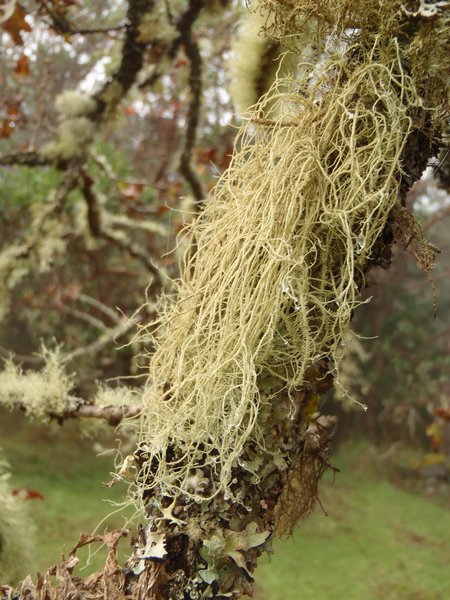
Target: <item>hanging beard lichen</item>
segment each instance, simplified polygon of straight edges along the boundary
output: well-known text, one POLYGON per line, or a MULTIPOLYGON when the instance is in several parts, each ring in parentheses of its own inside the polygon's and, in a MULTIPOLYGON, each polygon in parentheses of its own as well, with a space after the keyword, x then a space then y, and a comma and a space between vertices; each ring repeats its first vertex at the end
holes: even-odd
POLYGON ((192 230, 197 252, 188 260, 176 302, 160 317, 143 409, 140 449, 147 459, 139 478, 145 490, 157 489, 160 496, 175 497, 181 493, 198 501, 221 492, 231 495, 232 468, 237 465, 245 443, 251 441, 264 448, 264 424, 258 420, 263 403, 275 401, 259 391, 269 378, 290 393, 302 387, 306 369, 322 358, 335 356, 354 309, 358 304, 365 266, 393 208, 398 201, 402 150, 412 126, 407 110, 420 103, 410 77, 403 71, 398 40, 374 36, 371 45, 355 43, 328 55, 321 64, 302 65, 300 80, 279 80, 258 104, 239 133, 231 166, 219 181, 205 209, 192 230), (203 486, 196 486, 198 469, 208 476, 203 486))
MULTIPOLYGON (((290 397, 304 385, 306 370, 323 358, 336 365, 339 348, 364 284, 364 273, 393 208, 399 203, 403 154, 409 135, 424 125, 411 119, 411 115, 426 115, 419 92, 420 76, 413 79, 404 57, 409 45, 398 35, 399 3, 372 5, 371 11, 363 18, 367 2, 358 3, 348 22, 343 3, 333 23, 320 14, 304 13, 318 24, 310 29, 325 35, 317 61, 300 63, 295 79, 280 78, 249 113, 238 135, 230 168, 220 179, 199 219, 191 227, 196 249, 187 260, 175 303, 167 302, 151 338, 155 349, 151 358, 149 381, 144 397, 138 457, 137 497, 147 503, 149 496, 175 498, 180 495, 198 502, 221 493, 232 497, 233 469, 240 464, 246 443, 265 449, 269 425, 264 418, 266 404, 274 405, 281 390, 290 397), (353 22, 356 30, 347 31, 353 22), (374 26, 367 26, 369 16, 374 26)), ((438 121, 441 113, 433 106, 433 118, 438 121)), ((260 2, 270 10, 274 2, 260 2)), ((297 408, 292 400, 292 417, 297 408)))

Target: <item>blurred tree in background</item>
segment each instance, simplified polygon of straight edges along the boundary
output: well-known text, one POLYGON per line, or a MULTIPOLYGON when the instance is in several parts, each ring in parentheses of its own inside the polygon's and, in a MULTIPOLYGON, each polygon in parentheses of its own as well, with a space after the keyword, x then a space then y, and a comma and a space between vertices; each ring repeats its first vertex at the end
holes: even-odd
POLYGON ((431 450, 443 450, 442 432, 447 429, 446 420, 439 417, 442 407, 448 407, 450 358, 448 318, 450 307, 450 288, 448 284, 448 220, 450 216, 449 198, 444 185, 433 177, 431 168, 429 174, 414 186, 408 197, 408 204, 421 221, 426 234, 441 252, 431 279, 418 268, 413 254, 406 249, 398 248, 390 270, 373 272, 373 281, 365 296, 371 301, 364 305, 356 315, 352 327, 355 334, 348 338, 340 377, 342 386, 336 387, 336 397, 344 411, 340 419, 344 436, 348 428, 366 435, 376 444, 392 444, 403 442, 431 450), (367 406, 367 412, 362 413, 361 404, 367 406))

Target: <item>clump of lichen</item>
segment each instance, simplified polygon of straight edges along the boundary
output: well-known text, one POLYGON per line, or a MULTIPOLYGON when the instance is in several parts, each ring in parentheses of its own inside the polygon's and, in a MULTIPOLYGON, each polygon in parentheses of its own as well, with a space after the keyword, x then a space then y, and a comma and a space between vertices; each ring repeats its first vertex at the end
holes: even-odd
POLYGON ((45 200, 45 206, 41 201, 32 206, 32 219, 24 240, 10 244, 0 251, 0 320, 4 319, 10 309, 11 295, 14 288, 32 271, 42 273, 47 271, 52 265, 55 258, 64 252, 66 245, 64 238, 64 225, 52 215, 55 205, 52 197, 45 200))
POLYGON ((0 403, 8 409, 19 407, 23 410, 27 416, 34 418, 47 418, 51 415, 63 414, 67 407, 68 397, 73 384, 71 376, 67 374, 60 360, 59 351, 51 351, 43 349, 44 366, 38 371, 30 370, 25 372, 11 360, 6 360, 3 369, 0 373, 0 403))
POLYGON ((156 349, 151 362, 151 382, 144 399, 142 440, 159 466, 151 475, 153 484, 169 495, 186 492, 191 470, 205 464, 216 481, 211 493, 227 489, 232 471, 246 441, 252 439, 264 446, 258 419, 261 403, 258 380, 266 373, 274 377, 290 392, 302 386, 307 368, 325 356, 334 356, 355 307, 359 304, 358 282, 362 281, 364 266, 398 196, 401 153, 411 127, 406 107, 418 102, 412 82, 402 69, 397 41, 374 39, 370 51, 356 44, 330 57, 328 67, 315 74, 313 86, 306 74, 302 80, 279 80, 259 104, 239 134, 236 152, 228 171, 220 180, 202 216, 193 226, 198 251, 188 264, 177 302, 160 319, 160 335, 155 338, 156 349), (169 446, 176 455, 173 464, 164 457, 169 446))
POLYGON ((70 118, 76 118, 90 115, 95 112, 97 106, 97 102, 91 95, 73 90, 67 90, 57 96, 55 100, 55 107, 60 115, 70 118))
MULTIPOLYGON (((253 14, 246 11, 242 19, 239 34, 234 37, 231 48, 231 56, 228 62, 228 69, 230 80, 229 89, 233 105, 240 113, 244 113, 257 102, 259 98, 267 92, 277 75, 280 76, 296 69, 299 57, 292 53, 286 53, 284 49, 279 42, 267 36, 262 27, 267 21, 267 15, 257 13, 253 14)), ((309 45, 305 44, 305 52, 309 45)))
POLYGON ((304 386, 308 370, 321 361, 333 369, 339 359, 339 348, 364 285, 364 274, 375 253, 376 245, 404 190, 404 151, 412 133, 423 132, 431 115, 438 128, 445 103, 425 108, 420 94, 426 74, 410 68, 405 58, 411 44, 398 2, 283 2, 261 1, 261 8, 277 10, 273 26, 289 37, 310 19, 316 32, 326 37, 320 48, 320 60, 301 59, 293 78, 280 78, 250 112, 238 135, 230 168, 219 181, 199 219, 191 226, 196 251, 188 257, 175 304, 167 302, 155 326, 149 381, 144 396, 140 440, 143 462, 138 478, 139 496, 147 498, 152 491, 171 499, 180 495, 198 502, 221 493, 233 498, 233 473, 249 443, 265 449, 268 425, 261 420, 264 406, 275 404, 281 391, 291 397, 304 386), (208 483, 200 489, 192 489, 192 477, 200 472, 208 483), (276 380, 275 393, 263 394, 266 379, 276 380))
POLYGON ((71 90, 64 92, 57 97, 55 101, 55 107, 59 114, 60 118, 60 123, 58 129, 58 136, 56 140, 46 144, 42 150, 43 155, 52 160, 68 160, 84 156, 94 137, 96 128, 95 123, 91 116, 95 111, 97 107, 97 103, 95 99, 87 94, 71 90))
POLYGON ((138 41, 146 43, 151 42, 154 44, 170 44, 178 34, 176 27, 170 22, 167 12, 167 8, 162 2, 160 5, 155 7, 148 13, 144 15, 140 22, 139 29, 138 41))
POLYGON ((0 583, 5 584, 17 584, 22 577, 29 572, 32 561, 34 528, 27 513, 24 500, 14 495, 8 481, 10 475, 8 471, 8 465, 1 455, 0 449, 0 583))

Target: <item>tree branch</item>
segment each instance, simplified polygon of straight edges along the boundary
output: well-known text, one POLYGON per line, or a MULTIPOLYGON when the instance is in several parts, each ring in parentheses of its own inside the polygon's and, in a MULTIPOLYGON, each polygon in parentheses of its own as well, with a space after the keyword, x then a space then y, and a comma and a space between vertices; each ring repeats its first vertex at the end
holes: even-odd
POLYGON ((195 147, 202 97, 202 60, 198 45, 192 34, 192 27, 196 17, 204 5, 204 0, 191 0, 190 9, 187 13, 190 17, 180 20, 179 29, 182 43, 185 49, 186 54, 190 62, 190 68, 188 81, 191 97, 188 110, 187 123, 184 146, 180 161, 179 170, 190 186, 195 199, 198 203, 205 199, 205 195, 199 180, 191 165, 193 148, 195 147))
POLYGON ((121 232, 114 231, 104 225, 101 212, 100 206, 93 189, 93 180, 87 173, 83 172, 82 177, 82 185, 81 190, 86 202, 88 209, 88 222, 92 235, 110 241, 124 250, 128 251, 133 257, 141 261, 154 276, 156 281, 161 284, 161 277, 159 269, 155 266, 150 255, 141 246, 129 239, 121 232))
POLYGON ((16 153, 0 157, 0 166, 26 166, 30 167, 45 166, 49 166, 53 163, 49 159, 36 152, 24 152, 22 153, 16 153))
POLYGON ((62 34, 67 34, 74 35, 79 34, 84 35, 104 33, 109 33, 122 30, 127 26, 124 24, 112 27, 100 28, 79 28, 75 27, 60 13, 52 8, 45 0, 41 0, 40 3, 44 8, 49 17, 51 18, 53 27, 62 34))
POLYGON ((49 417, 61 423, 65 420, 81 418, 88 418, 104 420, 111 426, 116 427, 124 419, 130 419, 135 418, 140 415, 141 410, 141 406, 120 405, 100 406, 89 403, 80 398, 72 396, 68 398, 68 409, 62 413, 50 413, 49 417))
POLYGON ((140 36, 139 27, 144 16, 152 11, 155 7, 155 0, 129 0, 129 5, 127 15, 127 21, 125 38, 123 44, 121 61, 117 71, 111 81, 107 82, 95 97, 98 103, 99 107, 96 113, 97 118, 103 117, 105 111, 112 112, 135 82, 136 78, 144 63, 144 53, 149 43, 140 40, 140 36), (113 88, 120 88, 118 92, 113 88))

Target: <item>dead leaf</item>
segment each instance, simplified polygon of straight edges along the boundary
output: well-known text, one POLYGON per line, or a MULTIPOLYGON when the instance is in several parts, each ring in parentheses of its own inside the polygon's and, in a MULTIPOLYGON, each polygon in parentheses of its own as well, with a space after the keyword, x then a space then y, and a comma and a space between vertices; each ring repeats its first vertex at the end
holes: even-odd
POLYGON ((32 29, 28 22, 25 19, 26 14, 22 7, 17 3, 14 11, 10 18, 1 24, 1 28, 10 35, 16 45, 23 46, 22 31, 31 32, 32 29))
POLYGON ((29 60, 27 56, 23 54, 18 60, 15 67, 14 72, 19 76, 27 76, 29 73, 29 60))
POLYGON ((0 139, 7 139, 11 136, 13 129, 9 120, 10 119, 4 119, 1 125, 0 126, 0 139))

